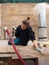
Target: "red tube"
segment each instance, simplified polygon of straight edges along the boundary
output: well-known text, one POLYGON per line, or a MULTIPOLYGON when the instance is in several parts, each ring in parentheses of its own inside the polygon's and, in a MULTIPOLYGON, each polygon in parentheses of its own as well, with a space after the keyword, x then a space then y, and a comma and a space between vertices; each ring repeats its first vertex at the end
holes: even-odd
POLYGON ((17 49, 11 36, 7 28, 6 30, 7 34, 11 37, 11 40, 13 48, 15 52, 19 58, 22 64, 25 65, 27 64, 25 62, 19 53, 17 49))

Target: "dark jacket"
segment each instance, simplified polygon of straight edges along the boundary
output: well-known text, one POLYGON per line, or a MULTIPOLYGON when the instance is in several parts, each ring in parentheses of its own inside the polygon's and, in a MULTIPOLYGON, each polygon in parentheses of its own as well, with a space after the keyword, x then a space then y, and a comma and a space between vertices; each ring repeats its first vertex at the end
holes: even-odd
POLYGON ((15 34, 16 38, 20 38, 21 42, 21 45, 27 45, 28 42, 31 38, 32 41, 35 40, 35 36, 33 31, 30 25, 27 29, 23 30, 21 29, 21 25, 19 25, 16 30, 15 34))

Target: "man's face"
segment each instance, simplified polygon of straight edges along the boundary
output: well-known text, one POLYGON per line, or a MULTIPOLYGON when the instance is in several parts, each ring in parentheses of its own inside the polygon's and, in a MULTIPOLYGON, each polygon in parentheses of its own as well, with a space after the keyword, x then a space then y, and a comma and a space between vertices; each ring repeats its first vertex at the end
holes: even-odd
POLYGON ((21 28, 23 30, 27 29, 27 26, 26 25, 22 23, 21 28))

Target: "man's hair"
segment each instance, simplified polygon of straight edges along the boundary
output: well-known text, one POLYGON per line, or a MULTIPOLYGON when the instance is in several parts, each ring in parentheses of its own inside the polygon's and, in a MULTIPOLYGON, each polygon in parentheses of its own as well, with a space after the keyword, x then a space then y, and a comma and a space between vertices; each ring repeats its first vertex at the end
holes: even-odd
POLYGON ((30 17, 27 17, 27 20, 30 20, 30 17))
POLYGON ((30 22, 25 20, 26 21, 22 21, 22 23, 26 25, 28 28, 30 24, 30 22))

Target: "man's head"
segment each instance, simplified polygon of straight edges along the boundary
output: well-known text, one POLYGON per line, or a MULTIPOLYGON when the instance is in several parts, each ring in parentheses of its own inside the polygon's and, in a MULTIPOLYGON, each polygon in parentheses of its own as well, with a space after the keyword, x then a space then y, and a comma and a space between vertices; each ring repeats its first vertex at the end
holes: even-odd
POLYGON ((30 24, 29 20, 31 19, 28 17, 27 18, 27 19, 23 21, 22 22, 21 29, 24 30, 28 28, 30 24))

